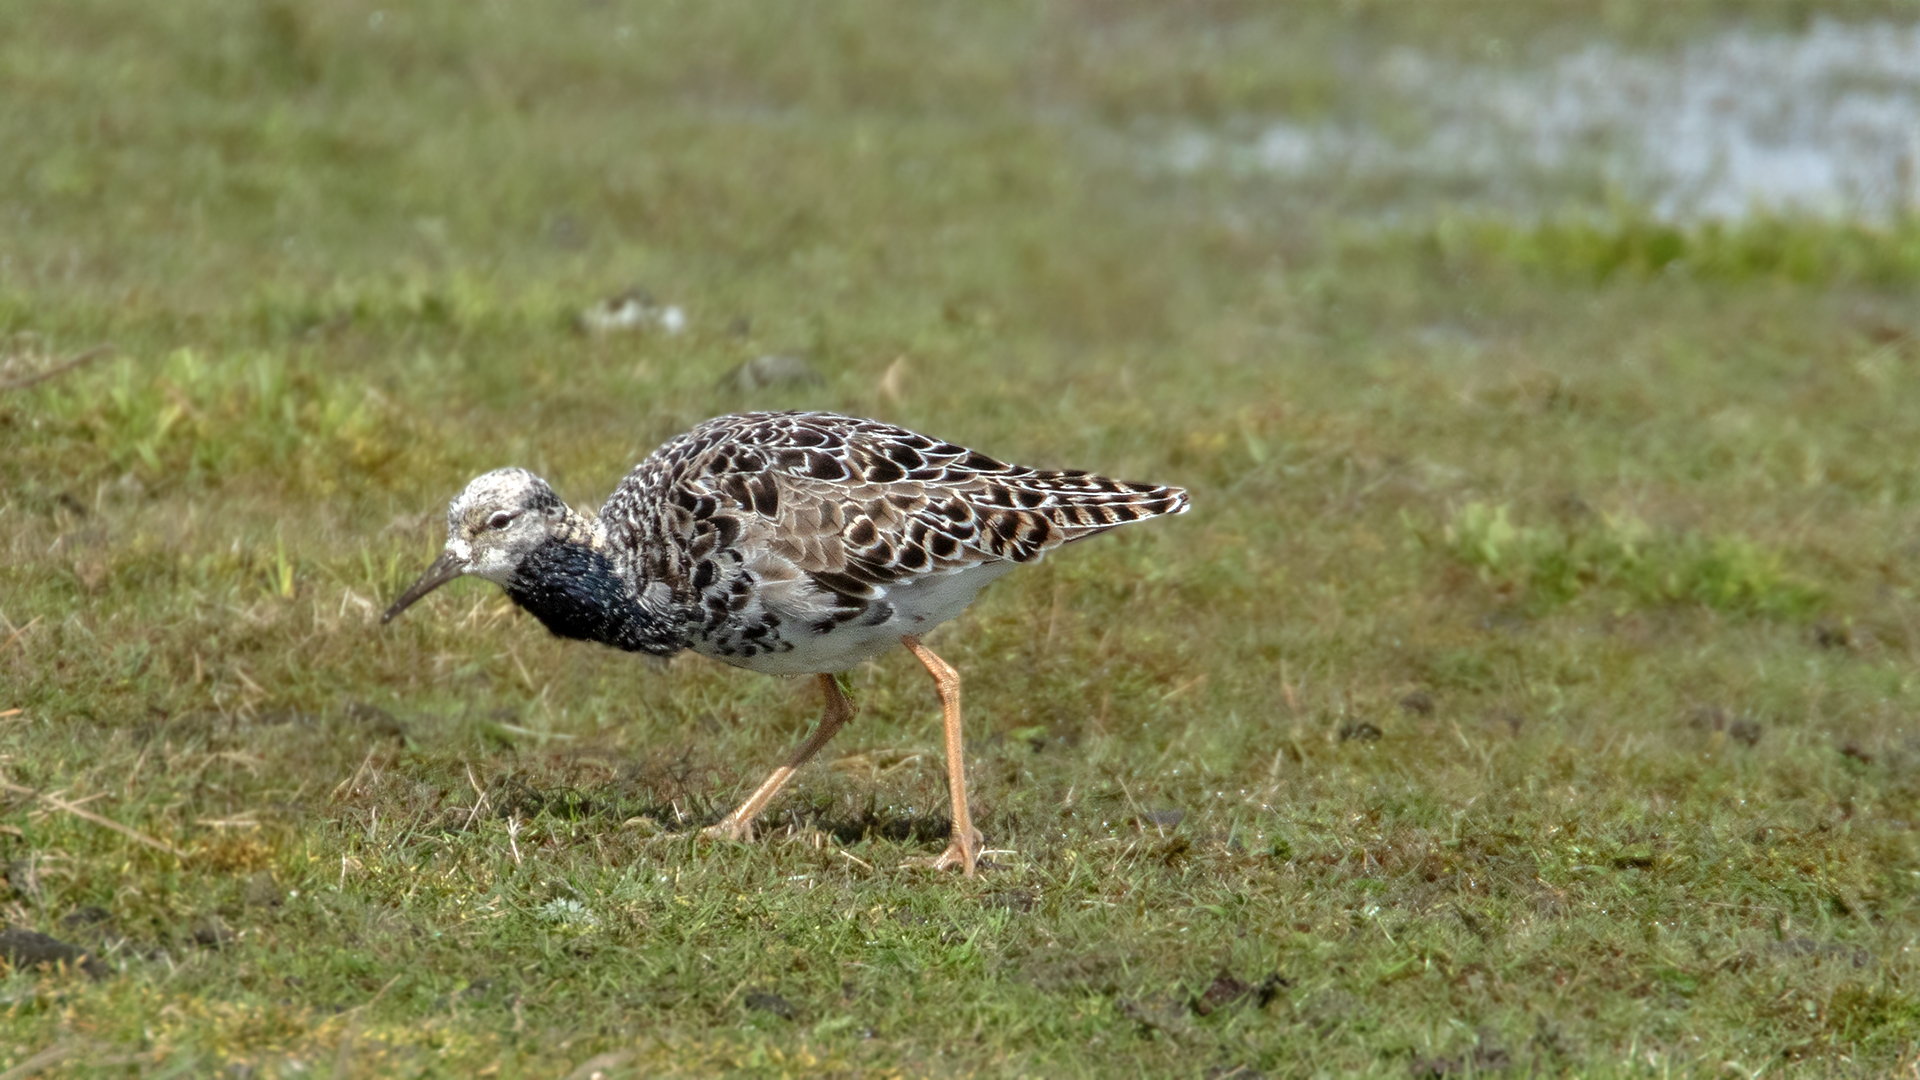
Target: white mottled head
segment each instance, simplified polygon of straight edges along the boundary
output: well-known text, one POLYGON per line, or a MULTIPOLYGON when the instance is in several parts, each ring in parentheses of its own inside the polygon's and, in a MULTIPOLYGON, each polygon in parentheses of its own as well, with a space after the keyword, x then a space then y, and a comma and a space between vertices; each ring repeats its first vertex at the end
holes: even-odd
POLYGON ((504 586, 511 584, 521 560, 544 543, 567 532, 569 510, 546 482, 523 468, 502 468, 477 477, 449 504, 448 535, 444 552, 385 613, 382 621, 389 621, 426 594, 461 575, 474 574, 504 586))

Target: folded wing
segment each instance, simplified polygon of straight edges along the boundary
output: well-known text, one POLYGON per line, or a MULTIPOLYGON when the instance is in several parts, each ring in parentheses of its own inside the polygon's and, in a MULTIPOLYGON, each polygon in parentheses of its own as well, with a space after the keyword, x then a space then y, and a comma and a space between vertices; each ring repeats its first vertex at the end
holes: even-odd
POLYGON ((819 412, 754 416, 749 438, 734 432, 731 451, 705 468, 706 486, 727 507, 739 511, 743 529, 765 533, 768 549, 823 588, 849 601, 876 599, 897 581, 963 569, 991 561, 1028 562, 1061 545, 1126 523, 1187 510, 1187 492, 1175 487, 1113 480, 1078 471, 1040 470, 1001 462, 978 452, 889 425, 819 412))

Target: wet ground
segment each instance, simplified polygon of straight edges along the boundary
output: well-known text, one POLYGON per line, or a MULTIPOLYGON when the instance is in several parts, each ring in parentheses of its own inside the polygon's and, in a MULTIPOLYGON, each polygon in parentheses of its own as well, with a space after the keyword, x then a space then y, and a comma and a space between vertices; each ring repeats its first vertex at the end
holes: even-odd
POLYGON ((1875 223, 1889 221, 1920 208, 1920 24, 1879 21, 1849 24, 1821 18, 1797 33, 1729 27, 1661 52, 1601 43, 1522 60, 1508 60, 1498 39, 1488 40, 1484 62, 1467 63, 1401 45, 1351 65, 1330 117, 1313 121, 1242 118, 1213 129, 1188 127, 1155 140, 1152 161, 1177 175, 1219 172, 1288 184, 1355 186, 1384 193, 1381 206, 1394 213, 1448 206, 1527 214, 1601 210, 1624 202, 1667 221, 1734 220, 1757 214, 1802 214, 1875 223))

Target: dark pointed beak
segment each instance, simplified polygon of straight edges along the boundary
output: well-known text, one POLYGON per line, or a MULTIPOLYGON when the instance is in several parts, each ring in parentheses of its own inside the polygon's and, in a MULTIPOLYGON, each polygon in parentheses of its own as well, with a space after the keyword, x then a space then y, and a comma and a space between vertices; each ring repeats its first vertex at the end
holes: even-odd
POLYGON ((430 592, 462 575, 467 569, 466 563, 447 550, 383 613, 381 621, 386 624, 430 592))

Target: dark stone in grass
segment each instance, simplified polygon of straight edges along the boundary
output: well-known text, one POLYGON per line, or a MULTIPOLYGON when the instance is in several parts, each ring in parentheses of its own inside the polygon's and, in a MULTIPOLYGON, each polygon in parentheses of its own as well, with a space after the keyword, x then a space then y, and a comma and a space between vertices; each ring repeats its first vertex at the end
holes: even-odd
POLYGON ((1379 727, 1369 722, 1362 721, 1343 724, 1338 731, 1338 736, 1341 742, 1356 740, 1367 742, 1376 742, 1382 738, 1383 732, 1379 727))
POLYGON ((1205 1016, 1224 1006, 1250 1001, 1258 1008, 1265 1008, 1292 982, 1276 972, 1268 975, 1259 984, 1249 984, 1235 977, 1230 971, 1224 969, 1217 974, 1204 992, 1191 999, 1189 1006, 1194 1013, 1205 1016))
POLYGON ((93 978, 102 978, 111 970, 87 950, 38 932, 19 928, 0 929, 0 953, 16 970, 46 965, 67 965, 79 968, 93 978))
POLYGON ((74 936, 90 950, 104 950, 125 942, 115 931, 112 914, 105 908, 90 905, 78 908, 61 919, 61 926, 74 936))
POLYGON ((1819 624, 1813 630, 1813 639, 1816 646, 1826 649, 1847 649, 1852 647, 1854 642, 1851 628, 1843 624, 1819 624))
POLYGON ((1031 890, 1019 889, 1011 889, 988 894, 983 901, 983 905, 990 908, 996 908, 1018 913, 1031 912, 1038 902, 1038 895, 1031 890))
POLYGON ((235 937, 234 932, 216 915, 210 915, 195 924, 192 931, 192 938, 195 943, 208 948, 221 948, 233 941, 235 937))
POLYGON ((1250 985, 1233 976, 1230 972, 1223 970, 1214 977, 1206 990, 1192 999, 1190 1006, 1197 1015, 1208 1016, 1219 1007, 1235 1002, 1247 996, 1253 989, 1250 985))
POLYGON ((1409 713, 1421 716, 1431 716, 1435 710, 1435 702, 1432 696, 1425 691, 1414 691, 1401 699, 1399 703, 1402 709, 1409 713))
POLYGON ((64 927, 77 930, 93 927, 110 921, 111 913, 104 908, 90 905, 78 908, 62 918, 61 922, 64 927))
POLYGON ((1257 1007, 1264 1009, 1280 996, 1281 992, 1293 985, 1292 981, 1277 972, 1272 972, 1255 987, 1255 1003, 1257 1007))
POLYGON ((1152 854, 1166 865, 1174 865, 1184 860, 1192 853, 1192 842, 1186 835, 1177 835, 1156 846, 1152 854))
POLYGON ((783 997, 775 993, 756 991, 745 995, 744 1004, 750 1010, 770 1013, 782 1019, 791 1021, 797 1016, 797 1009, 783 997))

